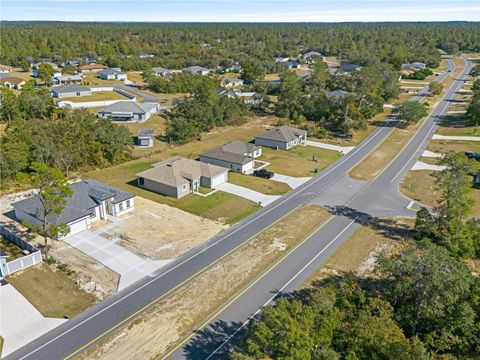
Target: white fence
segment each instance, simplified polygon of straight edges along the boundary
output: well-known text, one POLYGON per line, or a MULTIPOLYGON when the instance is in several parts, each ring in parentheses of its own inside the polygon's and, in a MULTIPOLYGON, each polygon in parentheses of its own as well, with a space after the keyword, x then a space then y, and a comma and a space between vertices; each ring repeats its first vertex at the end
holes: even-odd
POLYGON ((1 225, 0 226, 0 235, 2 236, 22 249, 30 252, 30 254, 17 259, 8 262, 4 260, 6 259, 0 260, 0 278, 6 276, 15 272, 36 264, 42 261, 41 251, 18 236, 8 229, 1 225))
POLYGON ((91 92, 113 91, 126 97, 129 100, 115 100, 93 101, 80 102, 64 101, 58 101, 56 105, 60 108, 70 108, 75 109, 82 108, 103 107, 111 105, 119 101, 136 101, 136 97, 129 93, 120 89, 113 87, 101 86, 103 87, 94 87, 90 88, 91 92))

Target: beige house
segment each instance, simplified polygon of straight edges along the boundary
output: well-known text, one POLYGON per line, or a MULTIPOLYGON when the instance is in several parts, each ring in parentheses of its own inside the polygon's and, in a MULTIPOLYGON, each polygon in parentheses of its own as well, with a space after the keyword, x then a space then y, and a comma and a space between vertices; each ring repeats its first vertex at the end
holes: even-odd
POLYGON ((200 186, 212 188, 227 181, 228 177, 228 169, 194 160, 184 158, 179 156, 176 156, 153 165, 151 169, 136 174, 138 178, 138 186, 165 195, 177 198, 181 198, 191 193, 197 193, 200 186))
POLYGON ((9 89, 17 89, 17 90, 21 89, 26 82, 22 79, 17 77, 3 77, 5 78, 0 78, 0 84, 9 89))
POLYGON ((307 131, 284 125, 285 126, 276 127, 269 130, 260 135, 255 137, 255 145, 265 146, 271 148, 278 149, 287 150, 291 148, 304 143, 307 138, 307 131))
POLYGON ((255 159, 261 155, 262 148, 259 146, 241 141, 233 141, 218 147, 207 151, 200 155, 200 161, 207 163, 224 167, 232 171, 249 174, 253 172, 255 159))

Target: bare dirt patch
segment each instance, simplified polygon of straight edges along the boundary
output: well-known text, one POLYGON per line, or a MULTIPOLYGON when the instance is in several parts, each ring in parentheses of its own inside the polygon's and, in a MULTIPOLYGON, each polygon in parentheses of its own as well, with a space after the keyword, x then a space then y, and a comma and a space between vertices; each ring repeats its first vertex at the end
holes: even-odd
POLYGON ((102 343, 81 355, 81 359, 101 358, 115 360, 119 358, 140 359, 156 358, 184 336, 196 325, 200 323, 210 314, 275 259, 279 257, 296 243, 304 238, 315 228, 326 221, 330 215, 326 209, 317 206, 310 205, 297 210, 252 240, 242 248, 224 259, 183 287, 177 292, 157 304, 125 328, 113 335, 102 343))
POLYGON ((158 259, 169 259, 178 257, 194 247, 197 246, 228 227, 218 222, 197 216, 167 205, 158 203, 141 197, 135 197, 135 210, 121 217, 122 223, 118 226, 101 235, 105 237, 118 237, 122 240, 118 244, 143 257, 158 259))

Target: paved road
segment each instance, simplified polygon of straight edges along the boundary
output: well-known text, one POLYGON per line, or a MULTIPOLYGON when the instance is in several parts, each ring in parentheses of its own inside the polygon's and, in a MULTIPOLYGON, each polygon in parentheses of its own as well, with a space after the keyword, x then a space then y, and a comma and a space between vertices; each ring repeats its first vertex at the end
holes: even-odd
MULTIPOLYGON (((161 359, 224 359, 243 335, 250 320, 259 314, 261 307, 270 304, 279 294, 292 292, 312 275, 345 240, 366 220, 373 216, 413 215, 406 207, 411 200, 399 193, 398 186, 405 173, 412 167, 427 145, 433 134, 439 117, 446 114, 450 100, 460 88, 470 69, 470 62, 464 72, 446 93, 443 101, 438 104, 428 119, 404 149, 381 174, 371 181, 355 181, 346 176, 339 180, 339 186, 332 186, 328 190, 312 199, 310 203, 319 203, 328 207, 334 216, 323 226, 315 230, 302 244, 285 255, 280 262, 273 265, 233 297, 229 303, 198 328, 197 332, 185 339, 170 353, 165 354, 161 359)), ((383 225, 387 232, 389 225, 386 221, 383 225)))
MULTIPOLYGON (((322 203, 322 197, 330 198, 332 194, 340 193, 329 206, 340 204, 340 200, 348 207, 363 209, 356 206, 357 201, 365 202, 365 195, 372 191, 366 182, 348 181, 347 172, 372 151, 393 129, 391 121, 375 130, 357 147, 317 176, 234 226, 202 246, 193 250, 164 268, 160 272, 137 283, 109 298, 45 335, 37 339, 5 359, 21 359, 50 360, 71 358, 98 340, 134 318, 139 314, 212 266, 241 245, 260 233, 301 205, 314 202, 322 203), (347 183, 348 187, 338 190, 343 183, 347 183)), ((342 211, 346 214, 336 216, 329 223, 310 238, 305 244, 314 248, 304 253, 309 255, 319 253, 318 248, 324 249, 310 266, 318 266, 358 225, 350 219, 355 213, 347 213, 344 207, 334 211, 342 211), (330 244, 327 239, 335 239, 330 244), (340 228, 343 232, 338 236, 340 228)), ((398 206, 391 208, 391 204, 408 201, 395 191, 383 202, 372 202, 373 209, 364 209, 373 213, 396 214, 400 211, 398 206)), ((257 309, 262 302, 254 301, 257 297, 261 300, 265 293, 253 292, 250 301, 243 303, 257 309)), ((288 278, 283 272, 290 268, 283 266, 267 275, 275 277, 277 281, 288 278)), ((237 312, 233 310, 231 315, 240 316, 256 312, 246 308, 237 312)), ((291 264, 293 272, 305 262, 297 260, 291 264)), ((418 100, 427 93, 425 89, 412 100, 418 100)), ((438 81, 442 80, 448 73, 438 76, 438 81)), ((449 68, 453 69, 454 63, 449 60, 449 68)), ((377 178, 384 182, 386 175, 377 178)), ((398 186, 397 182, 392 182, 389 186, 398 186)), ((184 353, 178 352, 180 357, 184 357, 184 353)), ((373 198, 380 193, 373 192, 373 198)), ((264 289, 274 289, 270 285, 264 289)), ((293 281, 289 284, 298 284, 293 281)))

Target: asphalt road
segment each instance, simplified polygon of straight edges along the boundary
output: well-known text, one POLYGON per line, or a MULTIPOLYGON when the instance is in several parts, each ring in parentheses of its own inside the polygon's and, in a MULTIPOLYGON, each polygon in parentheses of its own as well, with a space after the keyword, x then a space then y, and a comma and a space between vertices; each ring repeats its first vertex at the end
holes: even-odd
MULTIPOLYGON (((328 204, 336 214, 331 221, 315 233, 291 255, 278 265, 248 290, 248 299, 237 301, 223 313, 227 324, 242 323, 262 305, 275 289, 293 290, 337 248, 358 226, 359 217, 369 212, 389 215, 407 212, 402 205, 410 201, 396 191, 401 177, 396 175, 399 171, 406 172, 409 168, 407 164, 415 158, 416 150, 430 133, 424 129, 434 124, 431 117, 410 144, 381 176, 371 182, 352 182, 353 186, 341 189, 341 185, 350 181, 346 174, 384 139, 393 129, 391 123, 372 132, 360 145, 308 182, 272 203, 211 240, 206 244, 189 252, 169 265, 154 276, 146 278, 100 303, 73 319, 37 339, 5 358, 41 360, 70 359, 99 340, 126 324, 147 309, 214 265, 223 258, 301 205, 312 203, 324 203, 323 199, 334 197, 335 201, 328 204), (297 273, 296 277, 285 286, 285 281, 297 273), (312 254, 320 254, 312 261, 308 260, 312 254)), ((194 342, 188 341, 173 354, 172 358, 204 358, 189 355, 188 350, 194 342)), ((435 109, 445 111, 444 101, 435 109)), ((442 80, 449 73, 442 73, 437 79, 442 80)), ((449 68, 453 70, 453 62, 449 60, 449 68)), ((230 333, 226 331, 222 339, 227 338, 230 333)), ((413 99, 418 100, 426 90, 413 99)), ((453 94, 451 89, 446 96, 453 94)), ((223 317, 218 317, 218 321, 222 321, 223 317)), ((459 86, 457 81, 453 86, 459 86)))

